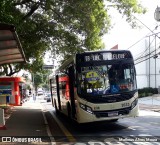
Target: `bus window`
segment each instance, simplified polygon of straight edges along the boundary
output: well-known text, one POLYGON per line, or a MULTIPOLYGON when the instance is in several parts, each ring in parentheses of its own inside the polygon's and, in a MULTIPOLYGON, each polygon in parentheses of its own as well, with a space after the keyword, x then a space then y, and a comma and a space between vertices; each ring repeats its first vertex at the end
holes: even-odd
POLYGON ((136 84, 135 75, 133 67, 133 65, 121 64, 123 65, 114 64, 112 65, 98 65, 87 67, 83 67, 78 75, 79 83, 80 84, 78 90, 80 94, 83 93, 95 95, 97 94, 101 95, 102 94, 117 93, 127 91, 131 91, 136 89, 136 84))
POLYGON ((69 97, 69 88, 68 84, 69 86, 68 82, 69 84, 68 77, 67 75, 63 76, 60 76, 59 79, 59 89, 60 97, 62 97, 68 99, 69 97))

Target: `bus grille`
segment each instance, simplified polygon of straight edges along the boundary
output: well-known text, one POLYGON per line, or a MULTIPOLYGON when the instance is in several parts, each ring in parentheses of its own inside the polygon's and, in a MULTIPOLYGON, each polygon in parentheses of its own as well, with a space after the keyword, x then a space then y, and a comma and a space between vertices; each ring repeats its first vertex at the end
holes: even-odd
POLYGON ((97 118, 106 117, 113 117, 121 115, 126 115, 130 113, 131 109, 132 108, 128 107, 126 108, 113 110, 101 111, 94 111, 94 113, 97 118), (115 116, 113 115, 114 116, 109 116, 110 113, 117 114, 115 116))
POLYGON ((98 96, 82 96, 82 99, 83 97, 86 101, 97 104, 100 103, 109 103, 118 102, 125 101, 130 99, 135 95, 136 91, 132 91, 134 92, 124 93, 122 93, 118 95, 116 94, 112 94, 107 96, 106 94, 106 97, 98 96))

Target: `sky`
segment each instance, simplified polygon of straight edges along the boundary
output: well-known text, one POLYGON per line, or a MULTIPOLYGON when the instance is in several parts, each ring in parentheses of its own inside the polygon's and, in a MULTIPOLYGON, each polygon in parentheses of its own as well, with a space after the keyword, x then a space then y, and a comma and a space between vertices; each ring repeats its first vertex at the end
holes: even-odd
POLYGON ((154 19, 154 14, 155 10, 157 7, 158 5, 160 8, 160 1, 158 0, 139 0, 140 3, 146 8, 147 8, 147 13, 143 15, 136 15, 136 17, 139 21, 138 20, 138 24, 140 24, 142 28, 140 29, 132 29, 130 25, 125 21, 119 13, 114 10, 113 10, 109 13, 112 15, 112 19, 113 29, 110 30, 108 34, 104 35, 103 40, 103 41, 105 44, 105 49, 109 49, 118 44, 119 49, 129 49, 127 48, 133 49, 129 47, 133 45, 133 44, 151 32, 149 29, 154 30, 155 26, 159 23, 154 19))

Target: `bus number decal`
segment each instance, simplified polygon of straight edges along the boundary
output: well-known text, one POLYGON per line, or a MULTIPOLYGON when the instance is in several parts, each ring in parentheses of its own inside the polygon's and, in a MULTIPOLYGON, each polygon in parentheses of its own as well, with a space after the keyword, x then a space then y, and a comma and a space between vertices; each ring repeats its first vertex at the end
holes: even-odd
POLYGON ((122 105, 122 107, 129 107, 130 105, 130 103, 124 103, 120 105, 122 105))

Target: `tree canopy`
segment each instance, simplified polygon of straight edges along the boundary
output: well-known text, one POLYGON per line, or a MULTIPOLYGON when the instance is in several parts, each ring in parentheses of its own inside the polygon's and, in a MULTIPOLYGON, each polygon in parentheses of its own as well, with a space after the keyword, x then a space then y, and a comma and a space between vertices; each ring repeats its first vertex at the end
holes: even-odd
POLYGON ((35 90, 37 93, 37 89, 40 87, 45 88, 47 90, 49 90, 49 81, 48 83, 49 79, 49 75, 53 72, 49 70, 44 70, 40 73, 37 72, 36 74, 32 74, 32 81, 34 82, 35 90))
MULTIPOLYGON (((134 26, 135 22, 132 16, 133 13, 144 13, 145 9, 138 3, 138 0, 0 0, 0 22, 11 24, 15 25, 21 43, 25 53, 28 63, 24 64, 18 64, 14 65, 15 71, 22 69, 28 70, 32 72, 42 71, 43 60, 44 56, 47 51, 52 51, 52 59, 59 55, 66 59, 70 56, 78 52, 82 52, 85 50, 93 50, 102 49, 104 46, 101 39, 104 34, 108 32, 111 27, 110 18, 108 11, 110 10, 110 6, 113 7, 119 11, 122 15, 126 17, 126 20, 134 26), (111 5, 107 7, 106 3, 107 4, 111 5)), ((14 73, 13 69, 11 72, 7 74, 10 75, 14 73)), ((10 67, 12 69, 14 68, 10 67)))

